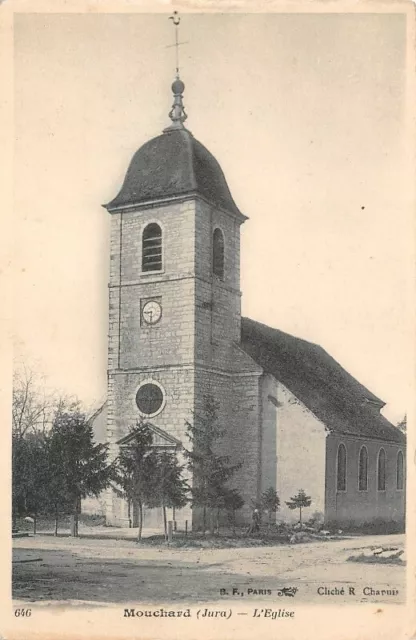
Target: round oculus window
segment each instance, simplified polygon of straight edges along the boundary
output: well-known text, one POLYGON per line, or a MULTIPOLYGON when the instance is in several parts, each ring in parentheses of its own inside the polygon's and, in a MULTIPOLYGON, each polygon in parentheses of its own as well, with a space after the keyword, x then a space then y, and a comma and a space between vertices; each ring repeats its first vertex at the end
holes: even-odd
POLYGON ((138 388, 136 395, 136 403, 139 410, 143 415, 152 416, 158 413, 163 408, 164 400, 164 395, 160 386, 154 383, 148 382, 150 383, 145 383, 138 388))

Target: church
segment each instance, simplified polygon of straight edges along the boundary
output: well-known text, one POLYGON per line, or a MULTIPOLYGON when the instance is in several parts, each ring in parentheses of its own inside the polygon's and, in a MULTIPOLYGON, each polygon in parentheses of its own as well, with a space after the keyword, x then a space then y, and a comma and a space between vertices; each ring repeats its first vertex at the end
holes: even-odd
MULTIPOLYGON (((184 84, 178 75, 172 85, 173 105, 169 115, 171 123, 161 134, 144 144, 132 158, 119 194, 105 206, 111 218, 109 299, 108 400, 94 420, 97 439, 109 442, 111 458, 117 457, 120 446, 128 444, 129 428, 141 420, 150 425, 154 435, 154 446, 171 448, 183 462, 182 447, 188 447, 185 422, 202 410, 208 394, 218 403, 220 423, 226 427, 221 449, 241 466, 232 481, 246 503, 239 513, 241 523, 249 521, 253 502, 270 486, 278 492, 281 506, 276 518, 292 520, 298 516, 284 504, 302 488, 313 500, 304 517, 320 511, 326 522, 352 526, 377 521, 403 523, 405 515, 405 436, 382 416, 383 401, 357 381, 321 347, 241 315, 240 256, 240 229, 247 219, 234 201, 218 161, 185 127, 184 84)), ((127 526, 132 523, 131 507, 110 488, 105 497, 105 511, 108 525, 127 526)), ((188 506, 174 514, 178 526, 197 526, 196 517, 188 506)), ((157 514, 145 513, 145 526, 156 525, 157 514)))

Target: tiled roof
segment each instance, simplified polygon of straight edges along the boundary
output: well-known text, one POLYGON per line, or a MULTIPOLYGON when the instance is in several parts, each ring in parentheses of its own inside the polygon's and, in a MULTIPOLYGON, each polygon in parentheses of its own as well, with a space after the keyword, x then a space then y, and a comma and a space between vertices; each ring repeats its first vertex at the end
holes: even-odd
POLYGON ((267 373, 271 374, 286 387, 333 432, 401 443, 405 443, 405 436, 378 412, 385 404, 361 384, 335 361, 324 349, 319 346, 247 318, 242 318, 241 346, 263 369, 267 373))
POLYGON ((120 192, 106 207, 110 211, 118 208, 190 194, 199 194, 211 203, 244 219, 232 197, 222 170, 215 157, 184 128, 180 129, 168 130, 161 135, 145 143, 133 156, 120 192))

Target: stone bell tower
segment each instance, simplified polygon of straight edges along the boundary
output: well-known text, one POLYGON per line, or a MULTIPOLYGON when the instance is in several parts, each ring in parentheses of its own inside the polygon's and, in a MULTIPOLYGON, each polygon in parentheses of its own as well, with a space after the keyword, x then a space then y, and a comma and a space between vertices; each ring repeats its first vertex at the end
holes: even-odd
MULTIPOLYGON (((234 202, 219 164, 212 155, 184 126, 186 115, 183 103, 184 85, 178 75, 172 86, 174 100, 170 114, 171 124, 162 134, 144 144, 133 156, 120 192, 106 207, 111 216, 108 367, 108 410, 107 437, 113 457, 129 430, 141 417, 153 426, 161 446, 177 446, 180 456, 180 443, 188 447, 185 423, 203 404, 205 394, 213 394, 221 406, 222 419, 229 425, 234 424, 238 411, 235 406, 235 374, 246 368, 253 369, 253 362, 238 349, 240 338, 240 227, 245 218, 234 202)), ((128 516, 124 502, 110 492, 108 496, 107 515, 109 523, 125 524, 128 516)), ((191 520, 190 512, 184 509, 181 517, 191 520)), ((230 433, 230 442, 236 437, 230 433)))

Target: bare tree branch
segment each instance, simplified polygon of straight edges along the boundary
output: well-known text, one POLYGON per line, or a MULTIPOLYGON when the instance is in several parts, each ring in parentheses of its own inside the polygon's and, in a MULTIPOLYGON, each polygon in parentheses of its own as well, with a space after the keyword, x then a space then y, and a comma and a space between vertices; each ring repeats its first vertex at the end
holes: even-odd
POLYGON ((12 420, 13 435, 21 439, 29 432, 36 433, 40 432, 45 433, 57 417, 70 408, 74 409, 81 406, 76 398, 54 391, 48 392, 45 388, 42 376, 24 364, 18 367, 15 371, 13 385, 12 420))

